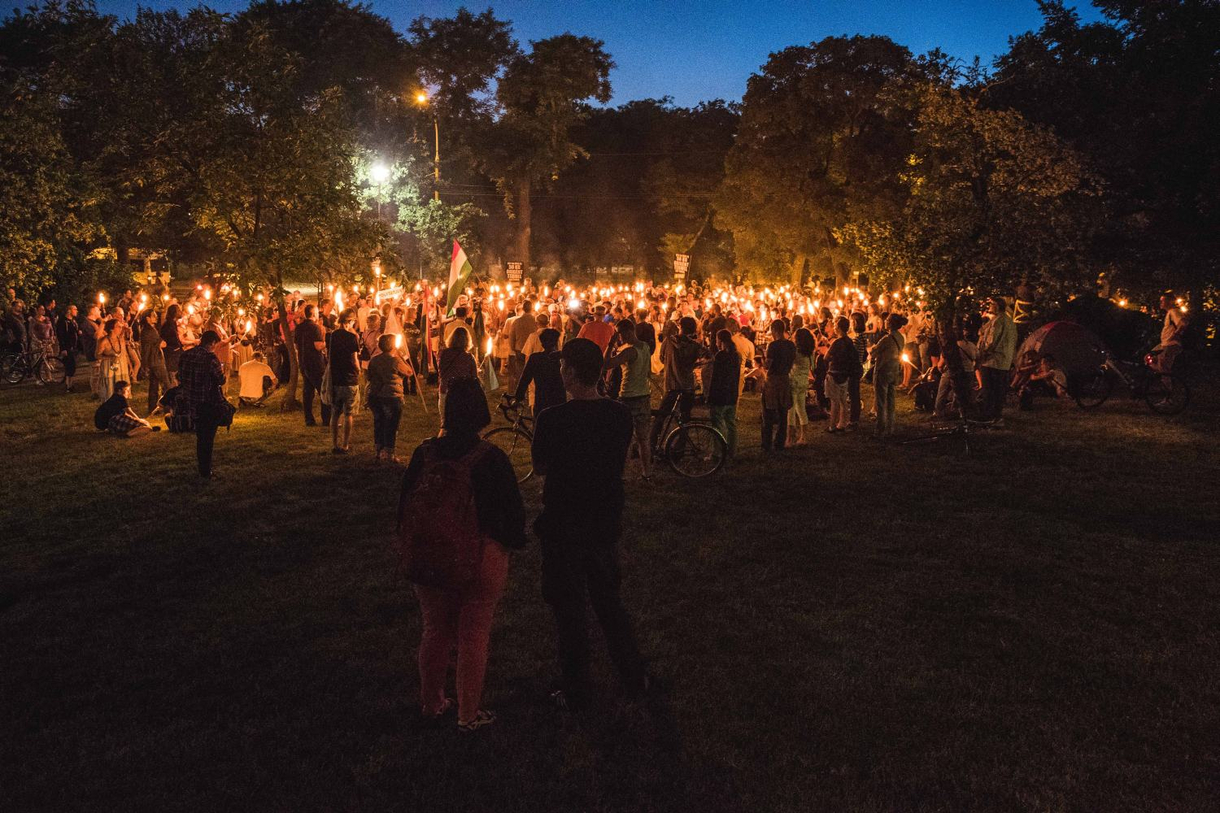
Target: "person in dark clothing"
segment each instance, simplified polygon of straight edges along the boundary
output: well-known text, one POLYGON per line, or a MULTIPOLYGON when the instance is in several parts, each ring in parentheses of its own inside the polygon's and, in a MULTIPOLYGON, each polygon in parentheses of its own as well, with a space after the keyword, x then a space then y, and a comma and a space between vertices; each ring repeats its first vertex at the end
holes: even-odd
POLYGON ((633 429, 629 408, 599 395, 596 389, 604 361, 599 347, 590 340, 576 338, 566 344, 562 352, 561 372, 570 400, 541 413, 536 423, 532 454, 534 472, 544 476, 543 509, 534 526, 542 545, 543 596, 556 616, 562 681, 551 699, 562 708, 576 708, 588 701, 590 652, 585 609, 586 596, 602 626, 609 653, 628 692, 635 697, 648 691, 650 684, 628 614, 621 601, 617 547, 624 506, 623 472, 633 429))
POLYGON ((862 407, 860 387, 864 369, 864 364, 868 357, 868 340, 866 334, 867 321, 864 313, 858 311, 852 314, 852 343, 857 353, 859 374, 849 377, 848 384, 849 418, 848 429, 854 431, 858 428, 859 421, 862 407))
POLYGON ((711 377, 707 400, 710 408, 712 425, 725 439, 729 459, 736 453, 737 435, 736 409, 739 396, 742 361, 729 330, 725 329, 717 332, 716 339, 718 350, 713 359, 711 366, 711 377))
POLYGON ((763 420, 762 447, 765 451, 785 449, 787 437, 787 413, 793 402, 790 374, 796 360, 796 345, 787 337, 787 330, 783 321, 776 319, 771 325, 772 340, 767 347, 765 361, 766 379, 763 390, 763 420))
POLYGON ((330 408, 333 419, 332 428, 332 452, 337 453, 349 453, 351 431, 353 424, 353 411, 358 394, 359 372, 360 368, 358 357, 360 342, 355 330, 356 311, 350 308, 345 310, 338 316, 338 327, 327 335, 326 342, 330 367, 330 408), (338 441, 342 425, 343 443, 338 441))
POLYGON ((841 316, 835 322, 836 338, 831 344, 827 353, 827 363, 828 369, 824 384, 826 396, 829 402, 829 425, 826 432, 833 434, 846 431, 850 420, 849 393, 849 383, 852 378, 858 378, 860 365, 858 353, 854 344, 848 336, 851 324, 847 317, 841 316))
POLYGON ((75 305, 69 305, 65 312, 56 324, 56 337, 65 371, 65 389, 70 392, 72 387, 77 365, 77 354, 81 349, 80 329, 77 320, 77 309, 75 305))
POLYGON ((536 416, 549 407, 564 403, 567 399, 560 370, 560 358, 556 352, 560 333, 551 327, 540 331, 539 339, 543 349, 530 355, 527 360, 513 397, 517 402, 521 402, 528 392, 529 385, 533 383, 535 388, 533 414, 536 416))
POLYGON ((162 349, 167 375, 172 387, 177 381, 179 361, 184 352, 184 346, 181 340, 179 329, 180 307, 175 302, 168 307, 160 328, 160 334, 164 344, 162 349))
POLYGON ((142 369, 146 370, 148 381, 147 414, 156 411, 161 395, 170 388, 169 378, 164 355, 165 341, 161 335, 157 323, 157 314, 151 310, 145 312, 142 317, 142 326, 139 337, 142 369))
POLYGON ((479 573, 473 583, 451 588, 416 586, 415 591, 420 602, 423 630, 418 654, 422 717, 434 720, 444 715, 454 704, 444 696, 444 687, 451 651, 457 649, 458 730, 469 733, 495 722, 495 714, 480 707, 486 670, 492 621, 507 580, 509 551, 525 547, 525 509, 514 471, 504 451, 479 439, 479 432, 491 422, 485 396, 476 379, 466 378, 451 382, 445 404, 445 435, 425 441, 415 450, 402 481, 398 516, 402 517, 409 496, 432 461, 457 461, 475 455, 470 467, 470 478, 479 530, 486 540, 479 573))
MULTIPOLYGON (((316 308, 312 305, 307 305, 304 310, 304 320, 296 327, 294 334, 303 389, 302 395, 305 426, 315 426, 316 422, 313 412, 314 395, 321 392, 321 385, 325 369, 325 333, 316 321, 316 308)), ((323 402, 321 406, 322 426, 330 426, 331 407, 323 402)))
POLYGON ((179 377, 182 394, 189 411, 193 414, 196 436, 198 471, 203 478, 210 479, 212 475, 212 464, 215 436, 226 407, 223 392, 225 381, 223 367, 214 351, 220 340, 218 332, 207 330, 202 335, 199 345, 183 353, 179 365, 179 377))

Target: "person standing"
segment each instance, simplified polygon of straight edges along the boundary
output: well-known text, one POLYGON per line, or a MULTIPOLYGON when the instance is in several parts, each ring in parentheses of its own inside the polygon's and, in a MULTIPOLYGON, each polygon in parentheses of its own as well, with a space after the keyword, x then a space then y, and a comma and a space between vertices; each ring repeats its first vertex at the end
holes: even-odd
MULTIPOLYGON (((858 374, 851 376, 848 381, 849 422, 847 427, 852 431, 857 431, 862 407, 860 386, 864 373, 864 365, 868 358, 868 342, 866 334, 867 321, 864 313, 857 311, 852 314, 852 331, 851 338, 857 354, 857 366, 858 374)), ((869 307, 876 309, 875 303, 869 307)))
POLYGON ((543 509, 534 526, 541 543, 543 596, 554 612, 557 625, 561 681, 551 700, 561 708, 577 708, 588 702, 591 688, 589 675, 590 653, 585 607, 587 597, 601 625, 609 653, 630 696, 640 696, 651 687, 628 613, 622 603, 617 543, 620 536, 625 499, 622 475, 634 428, 629 408, 599 395, 597 385, 603 370, 602 352, 592 340, 576 338, 566 344, 561 352, 561 371, 570 401, 541 412, 536 422, 532 453, 534 471, 544 477, 543 509))
POLYGON ((983 394, 983 419, 998 422, 1002 421, 1003 408, 1016 351, 1017 329, 1007 311, 1007 303, 1003 296, 994 296, 988 302, 989 321, 985 323, 980 331, 978 346, 978 368, 982 374, 983 394))
POLYGON ((71 392, 77 365, 77 355, 81 348, 80 330, 77 320, 77 309, 75 305, 69 305, 56 325, 57 340, 65 371, 65 390, 71 392))
POLYGON ((460 379, 452 383, 445 406, 445 435, 424 441, 413 454, 402 481, 398 514, 400 532, 407 530, 419 537, 440 523, 448 532, 463 534, 453 542, 477 543, 482 551, 473 577, 456 584, 446 582, 415 585, 423 627, 418 653, 421 718, 438 722, 455 704, 444 695, 445 681, 452 652, 456 649, 457 725, 460 733, 472 733, 495 722, 495 713, 481 707, 493 618, 507 581, 510 551, 525 547, 525 510, 512 465, 503 451, 479 438, 479 432, 491 422, 486 399, 476 379, 460 379), (459 491, 473 501, 474 516, 435 516, 431 509, 459 491))
POLYGON ((202 334, 199 344, 182 354, 179 365, 179 378, 183 399, 194 419, 198 472, 205 480, 211 478, 215 435, 228 407, 223 394, 225 379, 223 368, 214 351, 221 339, 216 332, 208 330, 202 334))
POLYGON ((157 407, 161 396, 170 388, 169 377, 164 354, 166 343, 162 337, 158 326, 156 313, 150 310, 143 313, 141 329, 139 335, 142 368, 146 371, 148 382, 147 413, 151 414, 157 407))
POLYGON ((854 378, 858 380, 859 358, 854 344, 848 336, 850 325, 849 319, 841 315, 835 322, 836 338, 831 344, 827 353, 828 371, 825 380, 825 392, 829 405, 829 425, 826 432, 833 434, 846 431, 850 422, 849 383, 854 378))
POLYGON ((127 331, 126 325, 117 319, 111 318, 105 323, 103 339, 99 340, 97 354, 99 371, 98 386, 99 400, 106 401, 114 394, 114 384, 118 381, 127 381, 131 379, 126 337, 127 331))
POLYGON ((370 359, 366 374, 369 409, 372 414, 374 439, 377 459, 387 462, 397 462, 395 455, 396 437, 401 417, 404 397, 404 382, 414 377, 415 373, 411 366, 401 357, 399 349, 395 345, 395 335, 383 334, 377 340, 378 353, 370 359))
POLYGON ((469 342, 469 333, 465 327, 458 327, 451 335, 447 347, 440 352, 438 359, 438 405, 443 427, 443 420, 445 412, 445 403, 448 391, 454 381, 465 378, 478 379, 478 368, 470 351, 469 342))
POLYGON ((716 332, 717 351, 711 364, 711 379, 708 394, 712 425, 725 439, 729 459, 735 455, 737 444, 736 408, 740 393, 740 384, 742 363, 732 333, 725 328, 716 332))
POLYGON ((670 335, 662 341, 661 355, 664 366, 664 381, 665 393, 652 423, 650 442, 654 447, 660 440, 660 434, 676 402, 682 424, 689 421, 694 402, 695 380, 694 372, 701 353, 701 346, 695 338, 698 327, 696 320, 692 317, 687 316, 680 319, 678 336, 670 335))
MULTIPOLYGON (((794 441, 789 445, 802 446, 806 443, 806 427, 809 421, 806 405, 808 395, 810 378, 814 367, 814 357, 818 350, 818 344, 810 330, 803 326, 794 331, 794 342, 796 353, 790 376, 792 395, 792 407, 788 410, 789 436, 794 441)), ((801 318, 799 314, 793 320, 801 318)))
POLYGON ((877 419, 875 433, 877 437, 884 438, 892 436, 895 429, 897 384, 902 374, 902 353, 904 342, 900 331, 907 321, 901 314, 891 313, 887 323, 887 332, 870 351, 870 357, 872 361, 875 408, 877 419))
POLYGON ((514 400, 520 403, 525 397, 532 383, 534 390, 534 397, 532 411, 535 418, 542 410, 566 402, 566 394, 560 372, 560 364, 557 352, 560 335, 558 330, 548 328, 543 330, 539 340, 541 351, 529 355, 513 396, 514 400))
POLYGON ((337 328, 329 333, 326 340, 330 367, 330 392, 332 440, 332 452, 336 454, 346 454, 350 452, 350 437, 353 424, 353 413, 358 395, 359 373, 360 368, 358 358, 360 341, 354 329, 356 312, 349 308, 341 312, 337 318, 337 328), (339 443, 340 423, 342 427, 343 443, 339 443))
MULTIPOLYGON (((302 380, 302 396, 305 426, 317 426, 313 411, 314 396, 320 393, 326 364, 324 352, 326 346, 324 330, 316 321, 316 308, 312 305, 306 305, 303 312, 303 320, 296 327, 294 335, 298 357, 298 365, 302 380)), ((320 405, 322 426, 330 426, 331 406, 325 403, 320 405)))
POLYGON ((787 336, 786 324, 780 319, 776 319, 770 325, 772 340, 767 346, 764 364, 766 375, 762 396, 763 414, 762 447, 764 451, 784 450, 787 439, 787 414, 793 403, 791 373, 796 357, 796 346, 787 336))
POLYGON ((165 311, 165 315, 161 320, 161 339, 164 343, 161 347, 161 353, 165 360, 165 371, 169 378, 170 387, 178 382, 178 362, 186 348, 182 345, 182 336, 178 324, 181 312, 177 302, 173 302, 165 311))
POLYGON ((638 326, 629 319, 623 319, 615 327, 621 343, 618 352, 606 359, 604 367, 607 371, 620 367, 624 370, 619 395, 620 402, 628 408, 632 417, 634 437, 638 448, 642 478, 648 479, 650 475, 650 428, 652 419, 651 410, 651 348, 638 337, 638 326))

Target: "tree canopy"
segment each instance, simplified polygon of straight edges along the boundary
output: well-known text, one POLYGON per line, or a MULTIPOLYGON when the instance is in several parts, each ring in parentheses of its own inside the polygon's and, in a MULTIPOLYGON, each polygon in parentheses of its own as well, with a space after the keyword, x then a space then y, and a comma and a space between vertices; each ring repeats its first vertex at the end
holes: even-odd
POLYGON ((98 257, 124 258, 131 247, 165 251, 176 266, 260 285, 330 277, 360 281, 374 256, 401 275, 442 271, 451 239, 460 239, 480 271, 513 259, 530 266, 533 276, 574 276, 621 264, 653 276, 666 274, 675 253, 692 254, 694 275, 786 280, 916 280, 945 303, 964 291, 1008 289, 1024 281, 1056 296, 1090 290, 1101 276, 1123 290, 1146 296, 1170 286, 1201 296, 1220 278, 1219 6, 1204 0, 1098 0, 1104 20, 1085 24, 1058 0, 1044 0, 1040 29, 1017 34, 993 68, 958 65, 938 51, 920 55, 882 36, 833 37, 777 50, 750 79, 741 104, 712 100, 686 109, 663 97, 610 105, 613 57, 599 40, 573 32, 519 45, 510 22, 488 10, 417 19, 403 32, 364 4, 342 0, 258 0, 239 13, 140 9, 130 20, 102 14, 87 0, 57 0, 11 14, 0 23, 0 204, 0 268, 4 283, 34 295, 101 272, 98 257))

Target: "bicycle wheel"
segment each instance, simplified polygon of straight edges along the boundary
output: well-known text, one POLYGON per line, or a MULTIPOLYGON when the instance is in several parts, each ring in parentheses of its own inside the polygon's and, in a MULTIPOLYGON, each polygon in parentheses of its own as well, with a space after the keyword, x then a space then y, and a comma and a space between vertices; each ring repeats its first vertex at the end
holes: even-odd
POLYGON ((664 449, 666 459, 671 469, 677 474, 691 478, 699 478, 714 474, 723 466, 727 456, 727 443, 721 434, 709 424, 690 422, 679 426, 672 431, 665 440, 664 449))
POLYGON ((18 363, 20 359, 19 353, 6 352, 0 359, 0 377, 7 381, 9 374, 18 363))
POLYGON ((44 384, 53 383, 62 383, 66 376, 64 365, 60 359, 52 357, 48 357, 43 359, 36 369, 36 374, 39 380, 44 384))
POLYGON ((14 385, 21 383, 26 378, 29 373, 28 364, 23 356, 18 355, 13 359, 11 364, 6 363, 4 377, 7 382, 14 385))
POLYGON ((1077 403, 1081 408, 1086 410, 1096 408, 1106 401, 1111 394, 1114 386, 1112 378, 1104 371, 1098 371, 1093 377, 1080 383, 1074 396, 1077 403))
POLYGON ((1149 407, 1159 415, 1175 415, 1183 411, 1189 402, 1190 396, 1189 388, 1181 378, 1172 374, 1153 374, 1148 379, 1144 389, 1144 398, 1149 407))
POLYGON ((494 429, 484 434, 483 439, 500 448, 508 457, 516 475, 518 483, 526 483, 533 475, 531 451, 532 440, 529 436, 513 427, 502 427, 494 429))

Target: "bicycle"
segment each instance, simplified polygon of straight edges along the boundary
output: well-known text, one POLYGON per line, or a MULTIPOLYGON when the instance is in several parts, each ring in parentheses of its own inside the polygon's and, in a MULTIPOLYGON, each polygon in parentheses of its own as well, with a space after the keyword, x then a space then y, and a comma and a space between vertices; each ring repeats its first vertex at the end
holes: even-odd
POLYGON ((8 353, 0 363, 4 380, 13 385, 21 384, 27 377, 34 376, 41 384, 62 383, 66 375, 65 368, 61 359, 48 353, 45 348, 32 349, 8 353))
POLYGON ((532 428, 532 418, 522 415, 522 404, 511 396, 505 395, 497 406, 510 425, 493 428, 483 435, 483 439, 492 443, 505 452, 511 463, 519 484, 524 484, 533 477, 532 454, 533 433, 532 428))
MULTIPOLYGON (((713 475, 723 467, 727 459, 728 449, 726 439, 710 423, 692 420, 682 422, 680 407, 681 399, 676 399, 671 409, 663 417, 661 431, 655 434, 657 440, 652 447, 652 460, 657 461, 663 459, 676 474, 694 479, 713 475)), ((660 416, 660 410, 653 410, 654 417, 660 416)))
POLYGON ((1151 354, 1146 355, 1142 363, 1116 361, 1108 351, 1104 351, 1104 362, 1076 386, 1073 396, 1080 409, 1090 410, 1099 406, 1109 398, 1118 382, 1126 386, 1133 400, 1142 398, 1155 413, 1168 416, 1179 414, 1186 408, 1190 399, 1190 391, 1185 381, 1175 374, 1159 372, 1151 368, 1152 358, 1151 354))

